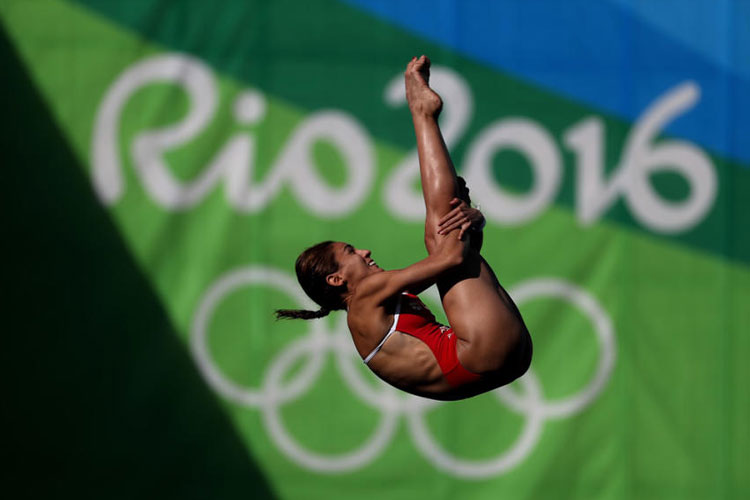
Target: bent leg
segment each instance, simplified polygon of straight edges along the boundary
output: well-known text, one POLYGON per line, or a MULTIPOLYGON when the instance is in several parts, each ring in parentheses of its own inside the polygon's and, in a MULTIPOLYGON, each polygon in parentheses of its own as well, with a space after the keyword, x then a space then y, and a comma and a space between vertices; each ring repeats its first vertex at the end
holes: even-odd
MULTIPOLYGON (((502 288, 488 265, 475 250, 466 249, 468 254, 464 264, 446 273, 438 282, 444 309, 458 340, 458 356, 465 368, 476 373, 505 372, 517 364, 519 368, 506 375, 511 380, 524 372, 528 364, 519 372, 525 352, 531 355, 526 328, 512 301, 502 288)), ((432 253, 438 238, 457 237, 456 231, 446 235, 437 235, 439 219, 451 210, 450 201, 459 194, 455 170, 436 120, 442 106, 441 98, 428 87, 429 60, 423 57, 408 64, 405 76, 407 96, 416 134, 423 193, 426 207, 425 242, 428 253, 432 253)))
POLYGON ((512 299, 498 281, 492 269, 479 253, 471 250, 463 264, 441 276, 437 283, 443 306, 451 326, 460 340, 458 347, 458 356, 465 368, 476 373, 494 372, 505 384, 524 374, 530 364, 532 348, 531 339, 521 315, 512 299))

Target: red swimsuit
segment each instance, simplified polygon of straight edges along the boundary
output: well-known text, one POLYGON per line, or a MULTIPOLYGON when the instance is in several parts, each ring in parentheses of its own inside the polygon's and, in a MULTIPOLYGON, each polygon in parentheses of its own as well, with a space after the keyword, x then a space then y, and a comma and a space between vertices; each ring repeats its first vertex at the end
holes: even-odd
POLYGON ((478 380, 480 376, 465 369, 461 364, 457 356, 456 347, 456 337, 452 328, 437 323, 434 316, 415 294, 403 293, 400 297, 396 309, 392 327, 375 349, 364 359, 365 364, 369 362, 372 358, 382 347, 388 338, 396 331, 411 335, 427 344, 435 356, 445 378, 451 386, 457 387, 478 380))

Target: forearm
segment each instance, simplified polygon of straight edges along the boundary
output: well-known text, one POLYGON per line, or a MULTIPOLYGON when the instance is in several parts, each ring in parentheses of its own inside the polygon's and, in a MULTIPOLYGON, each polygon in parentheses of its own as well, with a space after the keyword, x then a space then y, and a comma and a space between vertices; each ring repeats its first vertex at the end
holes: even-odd
POLYGON ((437 280, 444 272, 461 263, 463 259, 463 252, 455 252, 450 254, 433 254, 424 259, 401 270, 395 271, 390 286, 398 291, 409 290, 422 290, 434 284, 437 280))
MULTIPOLYGON (((424 272, 421 278, 415 275, 408 282, 404 280, 404 286, 398 291, 407 291, 414 294, 418 294, 436 283, 439 278, 442 274, 456 265, 458 261, 454 262, 445 260, 437 263, 437 265, 427 268, 419 270, 420 274, 424 272)), ((431 255, 428 259, 433 257, 431 255)))
POLYGON ((422 260, 403 269, 385 272, 374 275, 367 280, 366 290, 362 290, 363 294, 375 296, 376 301, 381 302, 404 291, 418 292, 425 289, 435 283, 439 276, 448 270, 462 263, 464 256, 464 243, 456 240, 455 244, 450 241, 451 248, 446 251, 435 253, 422 260))

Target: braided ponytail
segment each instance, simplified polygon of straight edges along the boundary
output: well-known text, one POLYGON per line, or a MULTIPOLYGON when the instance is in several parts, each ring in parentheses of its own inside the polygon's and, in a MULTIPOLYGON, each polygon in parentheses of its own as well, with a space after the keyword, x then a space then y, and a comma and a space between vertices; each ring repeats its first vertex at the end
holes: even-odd
POLYGON ((331 311, 325 308, 321 308, 317 311, 286 309, 277 309, 275 312, 276 319, 301 319, 305 320, 316 319, 327 316, 331 311))
POLYGON ((305 293, 321 307, 318 311, 287 309, 280 309, 275 311, 276 319, 302 319, 307 320, 325 317, 333 310, 346 310, 346 305, 343 298, 344 294, 347 290, 346 285, 334 286, 327 283, 327 276, 338 271, 338 264, 335 259, 331 241, 324 241, 307 249, 301 253, 296 262, 295 269, 298 280, 305 293))

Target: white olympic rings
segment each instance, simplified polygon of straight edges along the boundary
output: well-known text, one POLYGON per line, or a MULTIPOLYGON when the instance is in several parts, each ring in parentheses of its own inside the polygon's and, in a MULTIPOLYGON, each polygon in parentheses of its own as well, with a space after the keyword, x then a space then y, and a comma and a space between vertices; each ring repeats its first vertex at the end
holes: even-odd
MULTIPOLYGON (((520 395, 507 387, 492 391, 494 395, 511 410, 526 418, 520 435, 509 449, 495 457, 483 461, 458 458, 446 451, 432 436, 424 420, 425 413, 443 403, 404 394, 379 380, 376 386, 364 379, 359 365, 361 360, 353 348, 344 315, 340 315, 332 332, 327 331, 324 320, 310 322, 310 333, 294 341, 274 358, 265 372, 260 390, 243 387, 222 374, 213 361, 208 348, 208 327, 215 309, 226 296, 243 287, 254 285, 268 286, 288 294, 303 308, 315 307, 302 292, 292 277, 280 271, 266 267, 253 266, 228 272, 212 284, 202 298, 194 318, 191 331, 191 350, 202 374, 211 387, 224 397, 242 406, 260 409, 264 424, 273 442, 292 461, 311 470, 328 473, 351 471, 367 465, 383 451, 395 433, 400 415, 404 413, 414 443, 423 456, 438 468, 459 477, 481 478, 504 473, 521 463, 531 452, 538 441, 545 420, 566 417, 579 412, 594 401, 607 383, 615 362, 615 333, 609 316, 593 297, 582 289, 564 281, 548 278, 528 280, 510 292, 517 304, 539 297, 551 297, 568 301, 591 319, 596 333, 601 354, 593 380, 578 393, 556 401, 546 401, 538 379, 531 368, 519 381, 524 393, 520 395), (307 391, 318 378, 327 351, 332 351, 343 381, 362 402, 381 413, 381 419, 369 438, 356 450, 336 455, 324 455, 304 448, 295 441, 284 426, 279 410, 282 405, 297 398, 307 391), (292 380, 283 384, 284 374, 303 357, 308 357, 306 364, 292 380)), ((436 293, 428 292, 429 297, 436 298, 436 293)))

